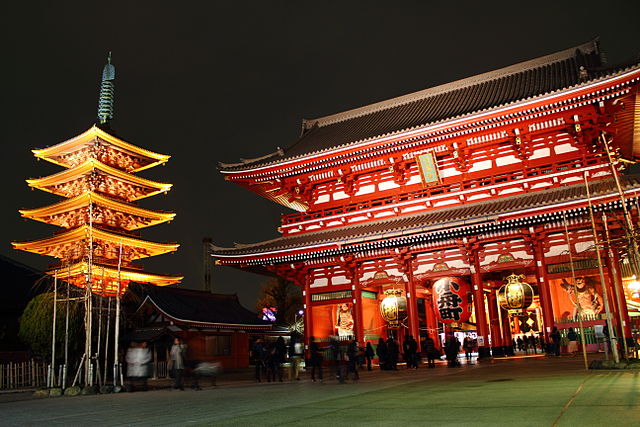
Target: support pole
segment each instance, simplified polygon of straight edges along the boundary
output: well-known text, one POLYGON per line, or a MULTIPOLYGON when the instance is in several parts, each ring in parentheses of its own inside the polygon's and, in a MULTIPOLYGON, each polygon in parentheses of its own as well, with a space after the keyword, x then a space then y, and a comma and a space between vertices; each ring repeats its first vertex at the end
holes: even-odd
POLYGON ((52 330, 51 369, 51 375, 49 379, 49 387, 55 387, 55 368, 56 334, 56 330, 57 298, 57 268, 54 272, 54 284, 53 301, 52 330))
MULTIPOLYGON (((619 290, 615 282, 616 275, 614 271, 612 283, 618 309, 621 335, 624 351, 624 358, 628 359, 628 350, 625 331, 625 321, 623 311, 624 309, 626 312, 626 302, 624 297, 619 290)), ((606 225, 607 218, 605 213, 603 211, 602 218, 605 227, 606 239, 609 240, 609 233, 606 225)), ((613 338, 611 320, 609 314, 608 320, 610 336, 613 338)), ((612 261, 611 263, 612 267, 614 263, 614 255, 610 246, 609 248, 609 254, 612 261)), ((606 298, 607 292, 603 292, 606 298)), ((607 301, 605 301, 606 307, 608 307, 607 301)), ((616 352, 617 350, 617 344, 616 346, 616 352)))
MULTIPOLYGON (((578 292, 576 283, 575 272, 572 253, 571 244, 569 236, 567 219, 565 214, 563 211, 563 216, 566 240, 570 261, 571 272, 572 278, 572 284, 574 289, 574 293, 576 298, 577 313, 579 324, 582 349, 584 364, 586 370, 588 370, 588 364, 584 334, 584 329, 582 319, 582 310, 578 296, 578 292)), ((601 264, 599 263, 600 268, 601 270, 601 264)))
POLYGON ((114 365, 113 370, 114 374, 113 379, 113 384, 115 388, 118 384, 118 382, 122 385, 121 377, 119 367, 119 341, 120 319, 120 304, 121 282, 121 274, 122 254, 123 244, 121 239, 119 248, 118 269, 118 277, 116 299, 116 307, 114 331, 114 365))
POLYGON ((64 363, 62 383, 62 389, 66 388, 67 384, 68 363, 69 337, 69 327, 70 305, 70 260, 69 258, 67 267, 66 296, 66 305, 65 312, 66 310, 65 327, 65 338, 64 359, 64 363))

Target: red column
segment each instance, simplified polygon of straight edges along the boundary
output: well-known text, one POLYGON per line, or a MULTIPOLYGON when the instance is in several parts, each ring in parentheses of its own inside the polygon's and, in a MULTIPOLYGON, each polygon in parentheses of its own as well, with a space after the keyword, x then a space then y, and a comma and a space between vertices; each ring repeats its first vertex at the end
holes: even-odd
POLYGON ((477 331, 479 339, 482 338, 484 346, 478 345, 479 358, 490 356, 489 352, 488 333, 487 321, 486 317, 484 299, 484 295, 482 277, 480 270, 479 260, 475 254, 471 255, 474 264, 471 267, 471 274, 474 299, 474 305, 477 331))
POLYGON ((429 336, 433 339, 436 344, 437 349, 441 347, 440 340, 438 334, 438 324, 436 315, 434 310, 433 301, 433 295, 428 295, 425 299, 426 323, 427 331, 429 336))
POLYGON ((354 307, 354 311, 355 317, 354 321, 355 325, 355 331, 356 339, 359 345, 365 346, 364 327, 364 322, 362 300, 362 291, 359 286, 358 273, 357 267, 352 268, 352 288, 354 307))
POLYGON ((619 259, 616 253, 610 249, 609 254, 606 259, 607 261, 607 267, 610 273, 613 297, 612 301, 616 301, 617 311, 621 316, 624 323, 624 337, 632 337, 631 325, 627 306, 626 299, 619 267, 619 259), (613 288, 614 285, 617 289, 620 298, 616 298, 616 294, 613 288))
POLYGON ((549 282, 547 278, 546 265, 544 258, 544 254, 541 241, 540 241, 534 236, 531 243, 534 251, 534 260, 536 264, 536 275, 538 283, 539 294, 544 320, 545 327, 544 331, 545 341, 549 343, 550 339, 549 335, 555 325, 553 314, 552 300, 549 288, 549 282))
POLYGON ((409 322, 409 332, 418 343, 418 352, 420 349, 419 328, 419 324, 417 304, 417 299, 416 288, 413 276, 413 268, 411 259, 406 261, 406 274, 408 279, 406 297, 407 295, 407 314, 409 322))
POLYGON ((500 355, 500 356, 504 355, 502 338, 500 328, 500 323, 497 305, 496 304, 496 297, 495 290, 491 288, 491 292, 487 294, 487 299, 489 315, 489 327, 490 327, 492 343, 491 342, 492 354, 495 356, 500 355))
POLYGON ((306 348, 308 348, 309 342, 309 337, 313 336, 313 327, 311 301, 311 296, 309 280, 305 280, 303 293, 304 301, 304 312, 305 344, 306 348))

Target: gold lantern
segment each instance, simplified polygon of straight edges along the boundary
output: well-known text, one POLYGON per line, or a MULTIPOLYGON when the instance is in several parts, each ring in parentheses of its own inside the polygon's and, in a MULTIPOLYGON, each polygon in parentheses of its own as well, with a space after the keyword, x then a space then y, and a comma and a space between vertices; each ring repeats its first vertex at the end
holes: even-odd
POLYGON ((523 281, 526 277, 525 275, 520 275, 512 274, 505 278, 506 284, 500 288, 497 295, 498 301, 501 307, 509 311, 509 314, 513 316, 522 315, 527 308, 533 303, 534 289, 527 283, 523 281))
POLYGON ((406 299, 402 294, 402 290, 398 289, 389 289, 384 292, 386 296, 380 303, 380 311, 381 315, 391 328, 395 328, 399 327, 400 323, 407 318, 407 303, 406 299))

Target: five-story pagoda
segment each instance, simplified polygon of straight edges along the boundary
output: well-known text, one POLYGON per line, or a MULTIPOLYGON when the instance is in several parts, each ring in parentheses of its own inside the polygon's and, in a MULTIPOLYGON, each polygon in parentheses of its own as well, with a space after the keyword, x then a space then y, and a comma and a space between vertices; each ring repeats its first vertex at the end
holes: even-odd
POLYGON ((139 259, 176 251, 180 244, 158 243, 140 239, 139 229, 172 220, 175 213, 153 211, 136 206, 136 201, 170 190, 171 184, 162 183, 139 177, 135 173, 167 162, 170 156, 156 153, 133 145, 113 135, 107 124, 113 117, 113 102, 115 71, 110 59, 103 70, 98 113, 99 123, 78 136, 48 148, 33 151, 35 156, 66 168, 61 172, 43 178, 26 180, 29 186, 64 197, 63 201, 41 208, 19 211, 25 217, 64 228, 54 236, 27 242, 13 243, 14 248, 57 258, 59 262, 51 267, 48 273, 62 278, 81 288, 88 286, 93 293, 104 296, 123 295, 130 281, 163 286, 178 283, 183 277, 158 275, 146 273, 134 261, 139 259))

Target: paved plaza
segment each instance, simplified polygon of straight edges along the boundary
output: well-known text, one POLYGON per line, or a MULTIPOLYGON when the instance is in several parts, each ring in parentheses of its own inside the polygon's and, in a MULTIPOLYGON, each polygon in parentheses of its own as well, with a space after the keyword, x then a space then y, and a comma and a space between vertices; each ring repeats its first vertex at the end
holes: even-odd
POLYGON ((0 396, 0 425, 236 425, 240 426, 311 425, 336 426, 366 425, 383 426, 414 425, 597 426, 640 425, 640 371, 585 371, 581 358, 573 357, 552 358, 540 357, 488 361, 453 369, 440 365, 433 369, 361 372, 361 381, 340 384, 325 370, 325 383, 314 383, 304 376, 302 381, 275 383, 256 383, 230 375, 220 379, 219 386, 195 390, 176 391, 169 389, 120 394, 32 399, 18 394, 0 396))

